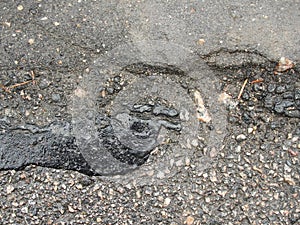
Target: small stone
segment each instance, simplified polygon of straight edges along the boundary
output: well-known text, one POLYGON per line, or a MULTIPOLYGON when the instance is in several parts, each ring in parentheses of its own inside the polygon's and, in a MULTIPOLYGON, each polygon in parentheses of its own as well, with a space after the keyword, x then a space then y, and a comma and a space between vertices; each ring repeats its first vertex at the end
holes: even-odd
POLYGON ((274 91, 278 94, 281 94, 285 92, 285 87, 283 86, 277 86, 276 90, 274 91))
POLYGON ((175 164, 178 168, 179 167, 183 166, 183 161, 181 159, 177 161, 176 160, 175 164))
POLYGON ((241 205, 242 210, 246 212, 250 211, 249 210, 249 206, 250 205, 246 204, 242 206, 241 205))
POLYGON ((237 141, 243 141, 247 139, 247 137, 243 134, 239 134, 236 138, 237 141))
POLYGON ((251 127, 249 127, 247 131, 248 131, 248 134, 251 134, 253 132, 253 128, 251 127))
POLYGON ((202 38, 198 40, 197 43, 199 45, 204 45, 205 41, 205 39, 202 39, 202 38))
POLYGON ((162 179, 166 176, 165 175, 162 171, 159 171, 157 175, 157 178, 162 179))
POLYGON ((196 139, 192 140, 191 144, 193 147, 197 147, 198 145, 198 141, 199 140, 196 139))
POLYGON ((295 91, 294 98, 296 100, 300 100, 300 89, 296 89, 295 91))
POLYGON ((267 108, 272 108, 273 106, 273 99, 271 95, 269 96, 268 94, 265 98, 264 102, 264 106, 267 108))
POLYGON ((24 206, 26 207, 21 208, 21 212, 24 213, 28 213, 28 207, 24 206))
POLYGON ((242 95, 242 99, 245 100, 249 100, 250 96, 248 93, 248 92, 245 91, 242 95))
POLYGON ((157 197, 158 201, 163 202, 164 200, 163 196, 160 195, 157 197))
POLYGON ((8 185, 6 189, 7 194, 11 194, 14 190, 15 189, 12 185, 8 185))
POLYGON ((185 164, 186 166, 190 166, 190 161, 191 163, 190 158, 185 158, 185 164))
POLYGON ((292 169, 291 170, 291 166, 290 168, 286 163, 284 166, 284 170, 288 173, 290 173, 292 169))
POLYGON ((216 148, 214 147, 212 147, 210 152, 209 153, 211 158, 213 158, 217 156, 218 152, 216 148))
POLYGON ((171 203, 171 199, 170 198, 166 198, 164 201, 164 207, 166 207, 171 203))
POLYGON ((281 96, 285 99, 293 99, 294 97, 294 96, 293 92, 286 92, 281 96))
POLYGON ((227 195, 227 190, 219 190, 218 193, 220 196, 225 197, 226 193, 227 195))
POLYGON ((182 109, 180 112, 179 116, 180 118, 180 120, 184 121, 188 121, 189 119, 189 113, 186 109, 182 109))
POLYGON ((210 197, 206 196, 208 197, 205 197, 205 201, 206 203, 210 203, 211 201, 210 197))
POLYGON ((52 94, 52 100, 55 102, 59 102, 61 99, 60 94, 52 94))
POLYGON ((82 184, 77 184, 76 187, 78 189, 82 189, 83 188, 82 184))
POLYGON ((242 146, 238 145, 235 150, 236 153, 240 153, 241 151, 241 147, 242 146))
POLYGON ((97 194, 100 199, 103 200, 104 198, 102 191, 98 191, 97 194))
POLYGON ((300 110, 287 110, 283 112, 285 113, 284 114, 289 117, 296 118, 300 118, 300 110))
POLYGON ((274 92, 276 88, 276 84, 272 83, 270 84, 269 84, 267 88, 268 92, 272 93, 273 92, 274 92))
POLYGON ((284 181, 290 185, 294 186, 296 184, 294 180, 292 179, 290 175, 286 175, 285 177, 284 175, 284 181))
POLYGON ((117 190, 119 193, 123 194, 125 191, 126 190, 122 187, 118 187, 117 190))
POLYGON ((136 197, 139 199, 142 197, 141 194, 142 193, 138 190, 136 193, 136 197))
POLYGON ((216 171, 212 171, 210 174, 210 181, 213 182, 217 182, 218 181, 216 173, 216 171))
POLYGON ((25 179, 26 178, 26 174, 24 173, 23 172, 20 176, 21 179, 25 179))
POLYGON ((115 193, 114 189, 111 188, 110 187, 108 192, 110 196, 114 196, 115 194, 115 193))
POLYGON ((17 8, 17 10, 21 11, 25 8, 21 5, 18 5, 17 8))
POLYGON ((34 44, 35 40, 31 38, 31 39, 28 40, 28 42, 30 45, 34 44))
POLYGON ((69 212, 73 213, 74 212, 76 211, 69 205, 68 208, 69 212))
POLYGON ((165 211, 161 211, 161 215, 166 218, 167 217, 167 213, 165 211))
POLYGON ((195 217, 190 216, 189 215, 186 219, 185 223, 188 225, 192 225, 193 224, 195 219, 193 218, 195 217))

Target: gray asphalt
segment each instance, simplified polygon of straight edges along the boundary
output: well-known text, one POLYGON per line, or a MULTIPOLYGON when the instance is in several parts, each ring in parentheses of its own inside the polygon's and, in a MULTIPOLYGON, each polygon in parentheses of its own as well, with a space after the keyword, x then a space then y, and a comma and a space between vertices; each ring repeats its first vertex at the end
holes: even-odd
MULTIPOLYGON (((282 57, 286 57, 296 63, 294 85, 299 89, 300 35, 300 0, 274 1, 204 1, 86 1, 30 0, 26 1, 2 0, 0 4, 0 119, 9 117, 15 123, 26 123, 44 126, 56 120, 71 120, 74 115, 70 112, 71 96, 88 74, 89 68, 100 66, 103 59, 113 61, 114 54, 118 52, 117 63, 123 48, 127 57, 132 56, 127 45, 135 46, 148 62, 180 63, 180 53, 190 52, 182 58, 185 63, 191 54, 203 63, 213 64, 219 69, 212 71, 203 65, 205 73, 201 78, 215 80, 220 72, 224 82, 226 75, 239 74, 235 67, 242 69, 244 64, 263 65, 269 68, 282 57), (25 89, 12 94, 7 92, 6 87, 32 79, 36 80, 37 86, 26 84, 25 89), (184 50, 174 50, 160 56, 159 42, 163 51, 175 45, 184 50), (37 77, 32 77, 33 70, 37 77)), ((153 178, 141 178, 140 172, 114 177, 88 176, 72 170, 56 169, 31 165, 22 170, 0 171, 0 224, 190 224, 300 224, 299 152, 300 148, 299 118, 287 118, 263 111, 266 123, 272 119, 286 122, 286 127, 274 131, 272 138, 261 133, 259 129, 269 130, 268 125, 228 125, 227 134, 217 136, 216 141, 224 137, 223 147, 214 152, 194 153, 172 163, 178 169, 165 176, 155 172, 153 178)), ((243 81, 230 79, 228 93, 237 96, 243 81)), ((232 103, 234 112, 239 113, 239 107, 235 108, 236 96, 232 103)), ((215 123, 216 128, 222 127, 219 123, 215 123)), ((203 90, 216 90, 207 87, 203 90)))

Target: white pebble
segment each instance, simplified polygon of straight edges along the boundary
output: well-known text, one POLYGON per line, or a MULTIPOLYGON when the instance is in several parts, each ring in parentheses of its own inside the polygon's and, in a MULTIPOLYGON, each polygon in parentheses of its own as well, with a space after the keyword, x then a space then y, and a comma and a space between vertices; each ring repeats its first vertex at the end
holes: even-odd
POLYGON ((237 141, 242 141, 247 139, 247 137, 243 134, 239 134, 236 138, 237 141))
POLYGON ((21 11, 25 8, 21 5, 18 5, 17 8, 20 12, 21 11))

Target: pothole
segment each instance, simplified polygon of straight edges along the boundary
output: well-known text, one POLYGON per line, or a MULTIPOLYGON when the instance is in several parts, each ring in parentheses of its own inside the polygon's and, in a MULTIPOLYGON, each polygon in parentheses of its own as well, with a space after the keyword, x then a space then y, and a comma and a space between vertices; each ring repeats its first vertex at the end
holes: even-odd
POLYGON ((128 44, 117 48, 95 61, 83 76, 79 86, 75 92, 71 111, 73 116, 73 134, 83 156, 97 175, 105 175, 104 179, 114 180, 121 182, 135 182, 141 184, 159 182, 180 172, 180 170, 194 162, 199 171, 208 167, 213 156, 221 149, 226 127, 226 110, 219 98, 220 94, 218 80, 203 62, 189 50, 168 42, 158 42, 128 44))

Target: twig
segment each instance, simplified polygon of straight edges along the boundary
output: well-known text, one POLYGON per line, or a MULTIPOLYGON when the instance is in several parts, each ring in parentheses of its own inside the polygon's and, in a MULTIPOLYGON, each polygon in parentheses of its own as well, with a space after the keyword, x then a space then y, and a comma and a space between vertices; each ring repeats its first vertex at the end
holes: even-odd
POLYGON ((9 87, 8 89, 12 89, 18 87, 29 83, 33 81, 31 80, 29 81, 27 81, 20 83, 15 84, 9 87))
POLYGON ((0 88, 2 88, 5 92, 10 93, 11 93, 11 89, 21 86, 25 85, 33 81, 31 79, 30 81, 26 81, 24 82, 15 84, 8 87, 4 86, 5 85, 0 84, 0 88))
POLYGON ((243 93, 245 87, 248 81, 248 79, 246 79, 243 84, 239 93, 238 98, 239 99, 240 99, 243 93))
POLYGON ((32 78, 32 82, 34 86, 36 83, 35 79, 35 75, 34 71, 30 71, 31 76, 32 78))
POLYGON ((2 84, 0 84, 0 88, 4 90, 5 92, 10 93, 11 93, 11 89, 24 85, 28 84, 28 83, 32 82, 33 85, 37 84, 36 83, 35 79, 35 75, 34 71, 30 71, 30 72, 32 79, 32 80, 27 81, 20 83, 15 84, 8 87, 7 87, 2 84))
POLYGON ((1 84, 0 83, 0 88, 2 88, 5 92, 10 93, 10 90, 5 86, 1 84))
POLYGON ((251 84, 260 83, 264 81, 264 79, 260 78, 255 80, 254 80, 250 82, 251 84))

